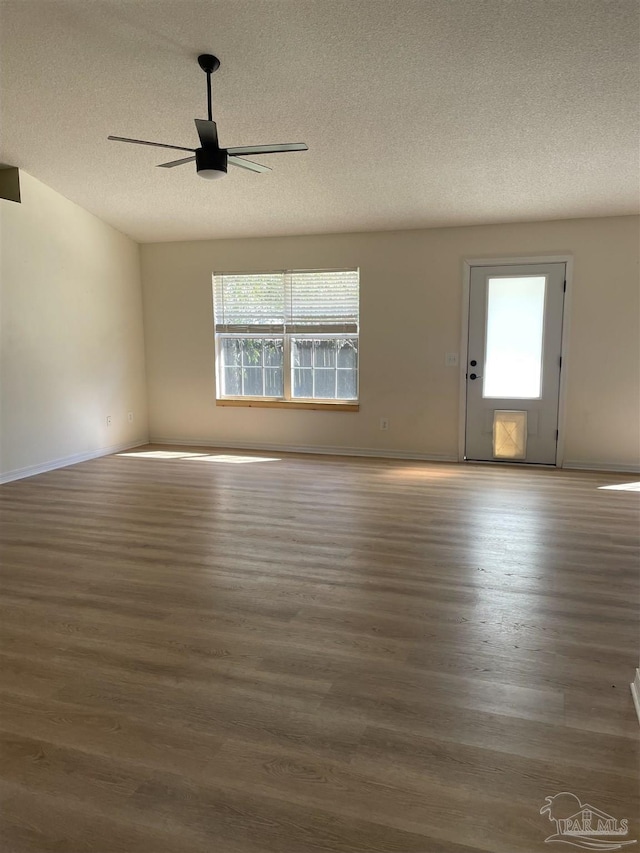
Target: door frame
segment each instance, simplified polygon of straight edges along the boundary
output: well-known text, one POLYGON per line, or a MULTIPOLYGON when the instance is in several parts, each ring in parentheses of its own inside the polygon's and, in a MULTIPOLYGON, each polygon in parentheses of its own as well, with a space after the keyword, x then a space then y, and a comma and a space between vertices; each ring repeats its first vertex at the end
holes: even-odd
POLYGON ((462 310, 461 315, 459 401, 458 461, 465 462, 465 440, 467 405, 467 376, 470 285, 471 268, 482 266, 489 267, 534 264, 557 263, 566 263, 566 287, 563 311, 561 355, 562 359, 562 367, 560 375, 557 450, 555 467, 559 468, 563 467, 566 418, 565 402, 570 330, 570 322, 573 274, 573 256, 569 254, 555 255, 482 257, 464 258, 462 262, 462 310))

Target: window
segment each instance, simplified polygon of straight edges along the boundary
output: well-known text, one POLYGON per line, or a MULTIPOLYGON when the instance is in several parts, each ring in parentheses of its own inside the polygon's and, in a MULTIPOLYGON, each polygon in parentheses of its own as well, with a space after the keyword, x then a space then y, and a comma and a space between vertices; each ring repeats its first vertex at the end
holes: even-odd
POLYGON ((307 270, 244 274, 214 274, 214 308, 217 374, 217 399, 221 401, 261 401, 265 404, 357 404, 358 393, 359 270, 307 270))

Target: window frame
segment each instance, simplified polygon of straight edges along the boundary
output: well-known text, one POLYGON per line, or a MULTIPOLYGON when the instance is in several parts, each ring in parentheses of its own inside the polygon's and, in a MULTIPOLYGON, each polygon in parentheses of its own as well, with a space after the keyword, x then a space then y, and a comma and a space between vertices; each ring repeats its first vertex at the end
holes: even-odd
POLYGON ((286 321, 283 332, 268 331, 260 333, 257 325, 244 332, 216 331, 215 302, 215 276, 269 275, 280 274, 285 276, 289 272, 356 272, 358 276, 358 303, 360 294, 360 269, 356 267, 313 270, 280 270, 241 272, 221 272, 213 273, 212 280, 215 364, 215 406, 309 409, 343 411, 358 411, 360 390, 360 335, 359 312, 355 331, 348 332, 326 331, 300 331, 296 329, 287 332, 286 321), (292 362, 292 341, 297 338, 315 340, 357 340, 355 375, 356 381, 356 396, 352 398, 315 398, 293 397, 292 378, 295 367, 292 362), (283 341, 283 396, 222 395, 223 381, 223 365, 222 342, 227 339, 238 339, 243 340, 248 338, 283 341))

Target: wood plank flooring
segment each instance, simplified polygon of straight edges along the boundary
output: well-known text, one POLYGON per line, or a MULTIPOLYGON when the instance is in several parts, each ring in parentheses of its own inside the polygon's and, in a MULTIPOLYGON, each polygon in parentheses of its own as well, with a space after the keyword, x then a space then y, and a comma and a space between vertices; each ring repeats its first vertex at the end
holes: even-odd
POLYGON ((640 838, 638 791, 638 727, 628 686, 638 665, 639 493, 597 488, 632 481, 634 476, 516 468, 147 447, 22 480, 0 487, 2 587, 0 606, 0 740, 1 850, 5 853, 528 853, 545 850, 556 825, 539 812, 547 797, 564 791, 631 824, 627 839, 640 838))

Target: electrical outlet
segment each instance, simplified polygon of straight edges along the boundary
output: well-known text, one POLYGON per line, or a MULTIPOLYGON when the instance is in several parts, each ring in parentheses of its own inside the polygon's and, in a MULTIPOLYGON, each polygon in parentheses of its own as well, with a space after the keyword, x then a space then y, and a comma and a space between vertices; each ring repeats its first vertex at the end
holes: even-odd
POLYGON ((131 410, 129 413, 128 411, 128 421, 129 423, 133 423, 134 419, 134 414, 131 410))
POLYGON ((112 424, 112 415, 111 417, 110 415, 106 417, 106 423, 107 427, 110 427, 112 424))
POLYGON ((445 366, 458 366, 459 361, 457 353, 446 353, 445 362, 445 366))
POLYGON ((389 419, 387 418, 380 418, 379 427, 380 431, 387 431, 389 428, 389 419))

